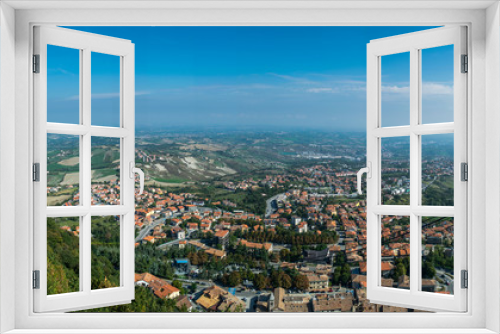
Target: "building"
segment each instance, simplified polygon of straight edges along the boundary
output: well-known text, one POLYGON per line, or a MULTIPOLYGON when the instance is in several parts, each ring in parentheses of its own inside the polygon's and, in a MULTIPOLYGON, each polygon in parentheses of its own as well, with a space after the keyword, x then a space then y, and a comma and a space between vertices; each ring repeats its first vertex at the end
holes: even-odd
POLYGON ((220 230, 215 233, 216 243, 222 245, 223 248, 227 247, 229 240, 229 231, 227 230, 220 230))
POLYGON ((178 297, 180 293, 180 290, 171 285, 167 282, 151 274, 146 272, 141 274, 135 274, 135 285, 138 286, 149 287, 157 297, 164 299, 173 299, 178 297))
POLYGON ((353 295, 350 293, 338 293, 333 295, 329 294, 319 294, 315 296, 312 301, 312 312, 349 312, 353 310, 353 295))
POLYGON ((204 290, 202 294, 196 301, 197 303, 208 311, 217 312, 244 312, 246 307, 245 303, 235 296, 231 294, 227 291, 215 285, 204 290))
POLYGON ((284 305, 285 290, 282 288, 275 288, 272 295, 269 300, 269 311, 272 312, 285 312, 285 303, 284 305))
POLYGON ((263 294, 257 295, 256 299, 255 297, 254 308, 255 312, 270 312, 270 300, 274 301, 274 294, 270 293, 272 294, 263 294))
POLYGON ((285 309, 285 312, 309 312, 310 310, 310 304, 311 296, 306 294, 287 294, 286 296, 285 294, 283 301, 285 309))
POLYGON ((273 247, 272 243, 256 243, 250 242, 244 239, 240 239, 239 243, 250 249, 254 249, 252 250, 259 249, 264 249, 270 253, 273 251, 273 247))
POLYGON ((155 243, 155 238, 152 236, 147 236, 142 239, 143 243, 155 243))
POLYGON ((327 275, 323 275, 307 274, 306 277, 308 278, 309 282, 309 287, 307 291, 310 292, 327 292, 329 288, 328 284, 329 280, 327 275))
POLYGON ((184 295, 185 296, 178 296, 176 299, 176 307, 180 310, 186 309, 188 312, 191 312, 193 305, 192 306, 190 299, 189 301, 189 297, 184 295))
POLYGON ((305 253, 304 261, 306 262, 317 263, 332 263, 333 258, 334 256, 334 252, 332 252, 328 249, 325 249, 320 251, 312 250, 306 250, 305 253))

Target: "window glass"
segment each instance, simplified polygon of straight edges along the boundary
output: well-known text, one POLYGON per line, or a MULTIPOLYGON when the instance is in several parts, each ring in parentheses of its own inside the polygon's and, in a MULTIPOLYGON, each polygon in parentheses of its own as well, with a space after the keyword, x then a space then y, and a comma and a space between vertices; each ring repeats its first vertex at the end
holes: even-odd
POLYGON ((91 58, 92 70, 92 95, 91 104, 92 108, 91 115, 91 125, 120 127, 120 84, 121 80, 120 73, 120 57, 112 55, 102 54, 103 53, 92 52, 91 58))
POLYGON ((422 243, 422 277, 421 290, 431 292, 454 295, 454 281, 455 277, 454 268, 454 219, 451 217, 421 217, 422 243))
POLYGON ((410 179, 410 137, 395 137, 391 138, 381 138, 381 178, 382 204, 393 205, 409 205, 410 179))
POLYGON ((402 289, 410 289, 410 216, 381 216, 381 243, 382 247, 381 256, 381 286, 386 287, 402 289))
POLYGON ((53 295, 80 291, 79 281, 80 263, 80 242, 79 238, 80 232, 80 217, 59 217, 57 218, 47 218, 47 295, 53 295))
POLYGON ((410 92, 409 88, 410 72, 410 52, 387 55, 381 57, 381 125, 384 127, 410 125, 410 92))
POLYGON ((120 205, 120 138, 92 137, 91 161, 92 177, 92 200, 91 198, 92 205, 120 205))
POLYGON ((78 124, 80 121, 80 50, 51 45, 47 45, 47 122, 78 124))
POLYGON ((422 91, 421 96, 422 108, 422 123, 425 124, 431 123, 454 122, 454 93, 453 89, 454 75, 454 45, 449 45, 433 48, 425 49, 421 50, 421 71, 422 91))
POLYGON ((91 285, 93 290, 111 288, 120 286, 120 216, 93 216, 91 219, 91 231, 92 235, 91 250, 91 273, 91 285))
POLYGON ((80 161, 79 143, 80 137, 75 135, 47 134, 47 206, 72 206, 79 205, 80 161))
POLYGON ((439 135, 427 135, 421 136, 422 172, 422 205, 443 206, 453 206, 454 202, 454 134, 441 134, 439 135))

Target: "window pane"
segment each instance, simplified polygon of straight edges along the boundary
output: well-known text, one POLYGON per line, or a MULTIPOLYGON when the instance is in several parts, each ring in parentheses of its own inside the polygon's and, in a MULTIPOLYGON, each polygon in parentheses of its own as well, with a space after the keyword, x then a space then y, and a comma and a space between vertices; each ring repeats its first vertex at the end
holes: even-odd
POLYGON ((92 289, 101 289, 120 286, 120 216, 94 216, 91 220, 91 231, 92 235, 91 248, 92 255, 91 256, 92 265, 91 274, 91 281, 92 289))
POLYGON ((385 287, 391 287, 403 289, 410 289, 410 220, 409 216, 381 216, 381 243, 382 247, 381 252, 381 285, 385 287))
POLYGON ((382 204, 391 205, 409 205, 410 175, 410 171, 409 167, 410 161, 410 146, 409 137, 396 137, 392 138, 381 138, 381 176, 382 198, 382 204))
POLYGON ((410 96, 409 87, 410 65, 410 52, 383 56, 381 58, 381 122, 383 127, 410 125, 410 96))
POLYGON ((448 294, 453 294, 454 270, 454 219, 449 217, 422 217, 422 243, 423 247, 422 256, 422 283, 421 290, 425 291, 448 294))
POLYGON ((73 135, 47 134, 47 206, 74 206, 79 204, 79 136, 73 135))
POLYGON ((79 247, 79 235, 80 221, 79 217, 64 217, 62 218, 47 218, 47 294, 50 295, 80 291, 79 282, 80 256, 79 247))
POLYGON ((92 96, 91 103, 92 109, 91 113, 92 125, 120 127, 120 57, 100 53, 92 52, 91 58, 92 90, 92 96))
POLYGON ((454 71, 454 58, 453 60, 454 49, 453 45, 439 47, 421 50, 422 77, 422 123, 429 123, 454 122, 454 97, 453 93, 454 71))
POLYGON ((454 134, 441 134, 439 135, 426 135, 421 137, 422 149, 421 147, 422 157, 422 205, 445 206, 454 206, 454 134))
POLYGON ((47 122, 79 124, 80 119, 80 76, 80 50, 51 45, 47 45, 47 122))
POLYGON ((92 171, 92 205, 120 205, 120 138, 92 137, 91 149, 92 155, 91 159, 92 171))

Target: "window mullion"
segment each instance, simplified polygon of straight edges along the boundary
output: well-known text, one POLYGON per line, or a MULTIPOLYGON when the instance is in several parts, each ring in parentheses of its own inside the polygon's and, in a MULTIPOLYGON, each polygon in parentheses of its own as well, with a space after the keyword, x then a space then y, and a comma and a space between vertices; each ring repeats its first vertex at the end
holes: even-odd
POLYGON ((410 137, 410 205, 411 209, 410 220, 410 289, 411 293, 416 293, 419 289, 420 282, 417 274, 419 265, 419 258, 418 254, 419 248, 418 225, 419 217, 414 213, 414 209, 420 204, 420 180, 421 176, 420 169, 420 137, 414 132, 420 122, 420 93, 421 89, 420 82, 420 59, 419 50, 414 48, 410 50, 410 126, 411 130, 410 137))
MULTIPOLYGON (((81 265, 80 277, 84 293, 90 293, 91 289, 91 217, 90 213, 91 201, 91 132, 87 131, 82 137, 82 154, 80 168, 82 177, 81 184, 81 197, 82 204, 87 211, 82 220, 82 234, 80 238, 81 258, 81 265)), ((87 48, 82 51, 81 80, 81 119, 82 125, 89 129, 91 125, 91 51, 87 48)))

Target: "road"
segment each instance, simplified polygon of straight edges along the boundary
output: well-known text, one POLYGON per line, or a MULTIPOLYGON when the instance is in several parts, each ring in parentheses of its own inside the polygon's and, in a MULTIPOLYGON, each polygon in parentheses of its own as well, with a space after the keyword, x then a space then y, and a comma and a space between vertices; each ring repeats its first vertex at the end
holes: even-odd
MULTIPOLYGON (((165 218, 161 218, 161 219, 154 220, 151 224, 144 227, 143 228, 135 239, 135 242, 139 242, 145 237, 151 234, 151 232, 154 228, 156 226, 160 224, 165 223, 165 218)), ((205 207, 197 207, 200 212, 210 211, 214 211, 214 209, 205 207)), ((169 219, 181 217, 185 213, 176 213, 169 217, 169 219)), ((186 231, 187 235, 188 239, 192 231, 186 231)), ((224 213, 230 211, 226 211, 221 209, 217 209, 217 211, 220 211, 224 213)))
POLYGON ((185 240, 187 239, 177 239, 157 246, 157 248, 161 249, 178 243, 181 241, 185 240))
POLYGON ((447 275, 447 271, 444 271, 446 270, 440 268, 436 268, 436 273, 435 277, 439 277, 442 280, 448 283, 447 285, 443 285, 439 284, 439 287, 443 287, 453 295, 454 293, 454 279, 447 275))
POLYGON ((433 184, 438 178, 437 176, 434 176, 434 179, 429 183, 422 187, 422 192, 425 192, 426 188, 433 184))
POLYGON ((277 211, 278 207, 277 202, 278 198, 283 198, 285 197, 284 193, 280 193, 282 194, 278 194, 266 200, 266 208, 265 217, 267 218, 272 214, 277 211))
POLYGON ((165 219, 158 219, 154 221, 153 222, 153 223, 145 227, 140 231, 138 235, 135 239, 135 242, 139 242, 145 237, 149 235, 150 235, 150 233, 154 228, 156 226, 162 223, 165 223, 165 219))

